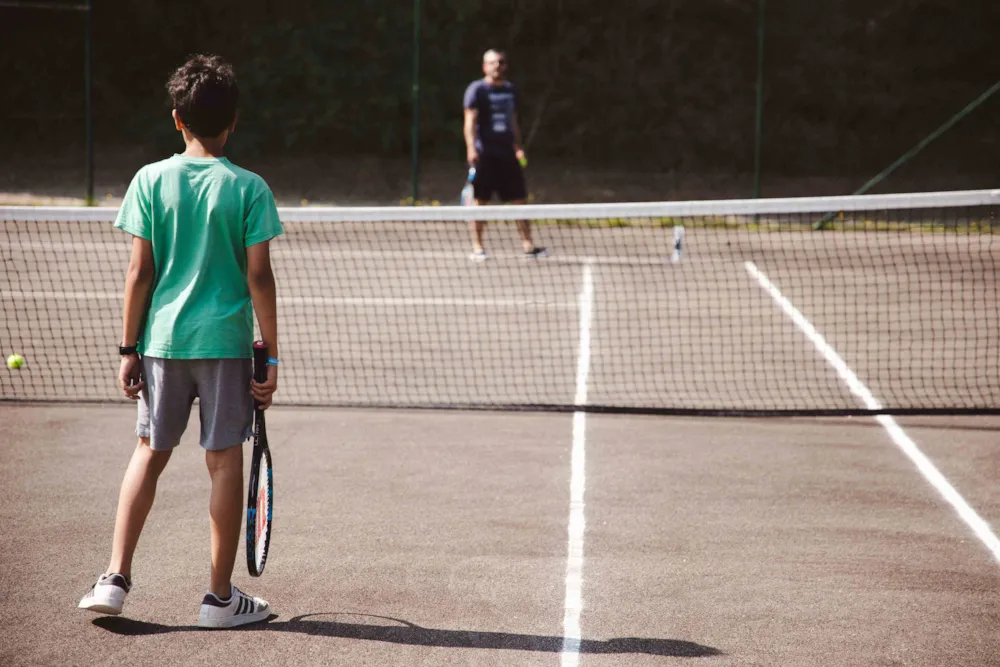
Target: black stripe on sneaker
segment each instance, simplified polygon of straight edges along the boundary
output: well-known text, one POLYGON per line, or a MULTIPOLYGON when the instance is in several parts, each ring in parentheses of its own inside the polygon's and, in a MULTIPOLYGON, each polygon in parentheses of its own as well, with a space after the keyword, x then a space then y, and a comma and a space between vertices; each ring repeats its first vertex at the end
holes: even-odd
POLYGON ((127 592, 131 589, 131 583, 127 578, 120 574, 114 573, 102 579, 101 583, 105 585, 112 585, 120 588, 127 592))
POLYGON ((231 602, 231 598, 225 601, 222 601, 213 594, 208 592, 203 599, 202 604, 217 607, 224 607, 228 606, 231 602))

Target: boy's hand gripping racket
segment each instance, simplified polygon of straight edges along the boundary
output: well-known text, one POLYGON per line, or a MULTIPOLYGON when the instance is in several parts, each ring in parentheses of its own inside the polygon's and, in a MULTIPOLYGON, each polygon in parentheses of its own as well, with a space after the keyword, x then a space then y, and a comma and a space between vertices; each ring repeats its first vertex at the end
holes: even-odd
MULTIPOLYGON (((248 489, 246 521, 246 551, 249 574, 255 577, 261 575, 265 566, 270 542, 273 496, 272 462, 267 442, 264 413, 255 402, 254 429, 254 443, 248 489)), ((265 382, 267 377, 268 344, 263 341, 256 341, 253 346, 254 360, 254 379, 258 382, 265 382)))

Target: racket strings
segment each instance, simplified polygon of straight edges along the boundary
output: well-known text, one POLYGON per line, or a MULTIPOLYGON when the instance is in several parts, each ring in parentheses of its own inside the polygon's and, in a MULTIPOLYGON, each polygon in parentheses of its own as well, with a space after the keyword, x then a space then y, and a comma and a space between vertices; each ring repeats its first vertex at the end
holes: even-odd
POLYGON ((262 457, 258 471, 257 505, 255 515, 255 545, 254 553, 257 566, 259 570, 266 556, 267 541, 269 529, 271 499, 269 473, 266 460, 262 457))

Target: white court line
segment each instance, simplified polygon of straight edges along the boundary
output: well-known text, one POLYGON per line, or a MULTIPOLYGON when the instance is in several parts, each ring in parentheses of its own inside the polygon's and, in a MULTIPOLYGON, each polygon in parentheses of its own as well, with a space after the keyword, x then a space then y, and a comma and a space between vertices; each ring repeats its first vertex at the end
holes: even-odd
MULTIPOLYGON (((272 248, 272 255, 275 259, 288 258, 310 258, 320 260, 356 259, 383 260, 456 260, 464 266, 472 266, 467 259, 467 253, 464 249, 455 251, 409 250, 386 250, 313 249, 294 247, 279 241, 272 248)), ((49 251, 98 250, 110 252, 127 257, 130 252, 130 246, 122 243, 60 242, 47 242, 29 241, 22 243, 0 243, 0 248, 14 250, 20 253, 28 251, 49 251)), ((663 255, 586 257, 578 255, 553 254, 544 259, 546 263, 559 264, 578 264, 587 263, 596 264, 657 266, 668 264, 670 250, 664 247, 663 255)), ((519 253, 501 253, 492 253, 490 260, 521 263, 527 260, 519 253)), ((732 263, 732 259, 720 258, 716 261, 732 263)), ((702 261, 711 261, 713 258, 703 258, 702 261)))
MULTIPOLYGON (((458 260, 468 266, 466 251, 449 252, 413 250, 333 250, 293 249, 278 245, 274 251, 275 256, 280 257, 284 255, 332 260, 354 258, 377 260, 402 260, 429 259, 458 260)), ((556 251, 537 263, 554 264, 597 264, 643 266, 661 266, 671 264, 669 254, 673 251, 665 246, 662 255, 644 254, 646 255, 620 256, 613 255, 597 257, 569 254, 561 254, 556 251)), ((533 263, 538 260, 526 260, 521 253, 511 253, 499 252, 490 254, 490 263, 504 262, 522 264, 529 261, 533 263)), ((716 261, 734 263, 732 259, 720 258, 716 261)))
MULTIPOLYGON (((320 305, 331 306, 346 305, 370 307, 397 306, 457 306, 477 308, 483 307, 512 308, 537 308, 562 310, 577 309, 579 305, 571 302, 545 301, 525 299, 486 299, 435 297, 297 297, 277 297, 278 305, 320 305)), ((100 292, 14 291, 0 291, 0 299, 18 300, 101 301, 123 301, 123 294, 100 292)))
MULTIPOLYGON (((581 636, 583 549, 585 526, 584 500, 585 480, 585 447, 586 413, 578 410, 573 416, 573 440, 571 457, 570 510, 568 526, 568 538, 561 662, 562 667, 576 667, 579 663, 581 636)), ((585 405, 587 400, 587 384, 590 362, 591 330, 594 291, 592 266, 586 262, 583 268, 582 285, 579 297, 580 327, 579 350, 574 404, 580 406, 585 405)))
POLYGON ((27 300, 31 299, 38 300, 83 301, 124 301, 123 293, 85 292, 57 291, 0 291, 0 299, 11 300, 27 300))
MULTIPOLYGON (((325 249, 302 248, 279 241, 272 248, 272 256, 276 259, 291 258, 307 258, 319 260, 363 259, 379 261, 454 260, 464 266, 472 266, 467 260, 465 249, 453 251, 427 250, 395 250, 389 249, 375 250, 325 249)), ((672 247, 667 246, 670 228, 665 228, 663 254, 647 253, 643 255, 612 255, 596 257, 554 252, 543 260, 548 264, 575 264, 638 266, 654 267, 671 265, 672 247)), ((17 243, 0 241, 0 249, 16 250, 19 254, 28 251, 52 251, 97 250, 111 252, 124 257, 128 256, 131 246, 117 242, 98 243, 70 241, 66 242, 32 241, 17 243)), ((691 256, 685 253, 684 262, 688 265, 738 265, 738 260, 731 256, 702 254, 691 256)), ((492 263, 522 263, 526 261, 521 253, 491 253, 492 263)))
POLYGON ((484 307, 511 308, 575 309, 577 305, 571 302, 546 301, 525 299, 491 299, 435 297, 395 298, 379 297, 279 297, 277 303, 291 305, 351 305, 376 307, 381 306, 457 306, 477 308, 484 307))
MULTIPOLYGON (((890 415, 879 415, 875 418, 886 430, 893 441, 915 465, 928 482, 939 492, 990 551, 996 560, 1000 563, 1000 542, 987 522, 983 520, 916 445, 890 415)), ((752 262, 746 261, 745 268, 812 342, 840 377, 869 410, 880 410, 882 406, 869 389, 848 366, 835 350, 802 314, 752 262)))
POLYGON ((107 251, 128 256, 131 251, 131 244, 126 241, 122 240, 115 242, 54 241, 34 241, 14 242, 8 241, 0 242, 0 249, 15 250, 20 253, 30 250, 37 251, 56 251, 89 250, 107 251))

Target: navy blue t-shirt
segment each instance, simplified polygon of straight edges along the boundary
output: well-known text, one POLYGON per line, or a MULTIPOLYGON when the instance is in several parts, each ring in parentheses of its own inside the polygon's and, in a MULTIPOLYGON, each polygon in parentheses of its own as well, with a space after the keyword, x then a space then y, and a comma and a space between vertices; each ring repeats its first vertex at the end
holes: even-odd
POLYGON ((485 80, 481 79, 471 83, 466 90, 464 98, 464 109, 477 109, 477 120, 475 144, 476 149, 481 155, 496 156, 512 156, 514 152, 514 117, 518 104, 517 94, 513 84, 507 81, 495 86, 488 84, 485 80))

